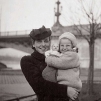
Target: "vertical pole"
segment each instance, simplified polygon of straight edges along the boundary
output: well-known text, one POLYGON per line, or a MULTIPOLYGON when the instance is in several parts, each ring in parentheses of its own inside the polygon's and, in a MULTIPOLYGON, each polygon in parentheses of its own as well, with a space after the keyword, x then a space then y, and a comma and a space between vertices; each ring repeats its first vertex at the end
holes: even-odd
POLYGON ((1 22, 2 10, 2 6, 0 9, 0 37, 1 35, 1 22))

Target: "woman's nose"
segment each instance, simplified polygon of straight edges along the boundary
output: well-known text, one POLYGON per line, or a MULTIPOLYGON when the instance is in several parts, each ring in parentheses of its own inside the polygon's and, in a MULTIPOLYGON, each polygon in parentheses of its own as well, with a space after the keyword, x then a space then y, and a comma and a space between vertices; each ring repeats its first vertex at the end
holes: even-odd
POLYGON ((43 47, 45 44, 44 40, 42 43, 43 47))

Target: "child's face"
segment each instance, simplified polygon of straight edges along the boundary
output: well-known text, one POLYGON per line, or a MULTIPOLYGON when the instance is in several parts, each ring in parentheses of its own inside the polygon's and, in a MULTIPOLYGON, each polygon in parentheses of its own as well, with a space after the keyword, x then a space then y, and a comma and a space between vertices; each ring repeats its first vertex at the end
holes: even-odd
POLYGON ((53 44, 52 47, 53 52, 54 51, 58 51, 59 46, 57 45, 59 44, 53 44))
POLYGON ((73 46, 71 41, 69 39, 65 38, 64 38, 60 40, 60 52, 63 53, 68 52, 66 51, 71 51, 73 46))

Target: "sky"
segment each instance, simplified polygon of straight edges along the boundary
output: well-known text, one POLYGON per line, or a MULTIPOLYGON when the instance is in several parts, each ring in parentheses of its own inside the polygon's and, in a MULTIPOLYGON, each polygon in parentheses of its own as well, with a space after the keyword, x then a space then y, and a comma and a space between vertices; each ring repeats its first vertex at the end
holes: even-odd
POLYGON ((7 31, 14 30, 12 31, 19 30, 25 30, 39 27, 43 24, 50 27, 53 23, 54 11, 54 1, 52 0, 0 0, 1 4, 0 2, 1 6, 0 10, 1 16, 1 31, 7 31))
MULTIPOLYGON (((44 25, 47 27, 52 27, 54 23, 55 19, 54 12, 54 8, 56 8, 57 7, 56 2, 58 0, 0 0, 0 30, 1 32, 8 31, 13 31, 30 30, 36 28, 38 28, 44 25)), ((80 11, 80 7, 78 3, 76 1, 78 0, 60 0, 61 4, 60 5, 60 10, 61 14, 60 19, 60 23, 64 26, 72 25, 71 24, 71 14, 70 7, 73 12, 76 12, 76 10, 80 11), (62 5, 62 9, 61 7, 62 5)), ((81 17, 82 13, 79 12, 79 16, 78 14, 76 15, 81 17)), ((87 21, 83 20, 82 19, 83 23, 87 23, 85 22, 87 21)), ((101 0, 95 0, 97 1, 101 1, 101 0)), ((89 0, 84 0, 87 1, 91 1, 89 0)), ((85 5, 90 5, 88 4, 87 4, 85 5)))

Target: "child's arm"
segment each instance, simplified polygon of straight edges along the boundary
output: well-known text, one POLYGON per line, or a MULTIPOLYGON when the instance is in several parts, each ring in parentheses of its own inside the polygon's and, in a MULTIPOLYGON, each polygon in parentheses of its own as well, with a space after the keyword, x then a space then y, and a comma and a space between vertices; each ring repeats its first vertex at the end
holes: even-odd
POLYGON ((77 53, 73 52, 71 53, 70 51, 67 55, 67 52, 65 55, 59 56, 55 56, 51 55, 53 56, 50 55, 50 56, 45 59, 47 60, 45 60, 48 65, 51 66, 52 66, 59 69, 66 69, 78 67, 80 65, 79 61, 79 57, 78 57, 77 53))
POLYGON ((51 66, 46 66, 46 68, 42 71, 42 75, 44 79, 52 82, 57 82, 56 75, 57 71, 56 68, 50 67, 51 66))

